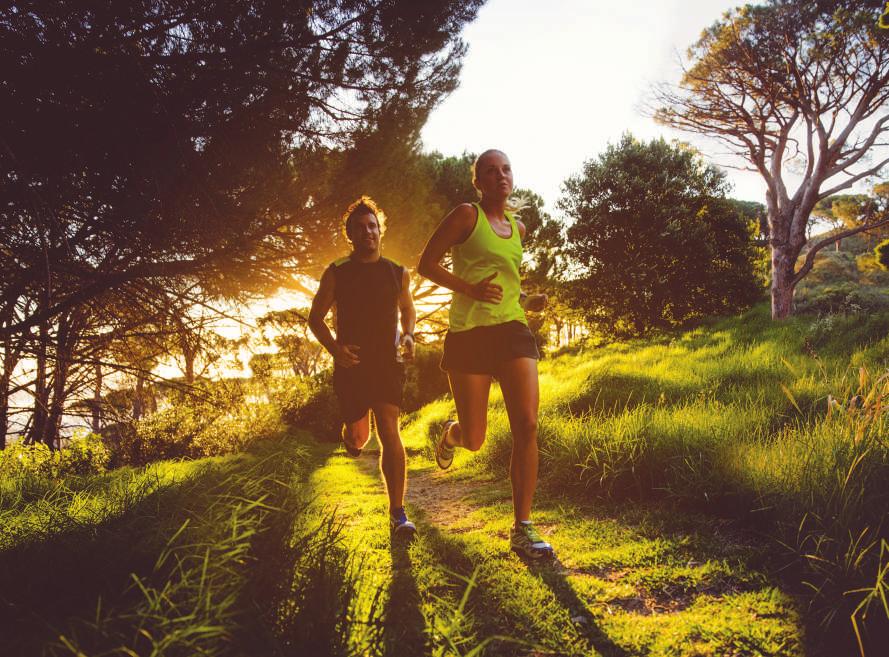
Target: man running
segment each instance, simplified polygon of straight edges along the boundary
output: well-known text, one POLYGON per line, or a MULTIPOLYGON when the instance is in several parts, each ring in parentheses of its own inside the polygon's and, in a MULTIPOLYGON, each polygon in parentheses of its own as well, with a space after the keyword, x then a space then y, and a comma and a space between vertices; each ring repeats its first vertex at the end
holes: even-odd
POLYGON ((389 498, 390 528, 394 534, 416 532, 415 525, 407 519, 403 503, 406 481, 405 451, 400 438, 398 423, 404 380, 404 368, 398 356, 413 358, 416 314, 410 292, 408 271, 402 265, 381 256, 381 239, 385 229, 385 215, 369 197, 363 196, 349 207, 344 216, 344 233, 352 246, 352 253, 335 261, 324 271, 309 314, 309 326, 315 336, 334 358, 334 389, 339 402, 343 421, 341 436, 347 454, 357 458, 369 439, 370 411, 374 414, 377 432, 382 447, 381 468, 389 498), (325 320, 332 304, 336 304, 336 337, 335 340, 325 320), (399 314, 401 327, 398 332, 399 314))

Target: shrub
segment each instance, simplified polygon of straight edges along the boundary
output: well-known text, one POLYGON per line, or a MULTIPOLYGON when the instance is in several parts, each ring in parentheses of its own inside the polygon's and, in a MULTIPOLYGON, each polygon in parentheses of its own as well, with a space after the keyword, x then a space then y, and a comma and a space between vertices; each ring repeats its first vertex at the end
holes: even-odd
POLYGON ((874 255, 880 267, 885 270, 889 270, 889 238, 879 243, 874 250, 874 255))
POLYGON ((440 364, 443 346, 441 342, 432 344, 421 344, 417 345, 413 362, 408 364, 406 368, 406 379, 404 393, 403 410, 409 412, 416 411, 426 404, 449 392, 449 386, 446 373, 440 369, 440 364))
POLYGON ((51 451, 47 445, 40 443, 27 445, 20 442, 13 443, 0 452, 0 476, 12 479, 31 476, 54 478, 69 475, 83 476, 105 472, 110 459, 110 453, 98 434, 89 433, 82 435, 77 435, 70 440, 67 446, 58 451, 51 451))
POLYGON ((301 379, 288 379, 292 384, 282 392, 273 394, 273 401, 279 409, 282 419, 286 424, 312 432, 319 440, 335 442, 339 440, 341 424, 339 406, 333 390, 332 370, 326 370, 314 377, 301 379))
POLYGON ((884 312, 889 309, 889 296, 881 289, 872 289, 849 282, 843 282, 819 286, 800 286, 795 302, 796 310, 799 314, 822 315, 833 314, 854 315, 884 312))
POLYGON ((116 426, 110 433, 108 442, 115 448, 115 463, 140 465, 159 460, 216 456, 239 451, 256 441, 278 437, 282 431, 281 415, 277 407, 269 402, 246 402, 243 389, 239 382, 226 381, 203 385, 200 397, 176 394, 174 403, 166 409, 142 418, 131 427, 116 426))

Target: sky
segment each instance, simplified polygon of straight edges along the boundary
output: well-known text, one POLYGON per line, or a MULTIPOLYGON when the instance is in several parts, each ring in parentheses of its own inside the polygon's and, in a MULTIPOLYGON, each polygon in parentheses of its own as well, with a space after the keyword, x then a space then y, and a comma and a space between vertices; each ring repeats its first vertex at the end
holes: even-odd
MULTIPOLYGON (((715 165, 737 164, 718 143, 662 127, 643 114, 641 106, 657 82, 677 83, 680 78, 679 58, 707 27, 740 2, 721 0, 644 0, 617 2, 610 0, 489 0, 462 35, 468 46, 459 87, 433 111, 422 135, 425 148, 451 155, 497 148, 507 153, 513 166, 516 186, 532 189, 543 197, 549 210, 554 210, 563 180, 582 171, 583 163, 604 151, 608 143, 616 143, 625 131, 646 140, 662 136, 669 140, 677 138, 694 143, 715 165)), ((725 169, 734 185, 733 198, 764 202, 765 186, 757 174, 725 169)))

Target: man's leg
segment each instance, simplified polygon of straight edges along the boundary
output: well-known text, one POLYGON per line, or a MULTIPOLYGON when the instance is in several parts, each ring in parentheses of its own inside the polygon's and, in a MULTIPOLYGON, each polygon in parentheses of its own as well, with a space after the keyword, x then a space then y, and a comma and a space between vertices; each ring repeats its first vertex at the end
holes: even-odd
POLYGON ((398 425, 399 407, 390 403, 380 402, 373 406, 379 440, 381 444, 381 458, 380 465, 389 498, 389 507, 390 513, 403 507, 406 475, 406 466, 405 451, 400 437, 398 425))
POLYGON ((359 419, 348 423, 344 423, 342 430, 342 438, 345 446, 350 453, 357 456, 369 440, 369 410, 359 419))

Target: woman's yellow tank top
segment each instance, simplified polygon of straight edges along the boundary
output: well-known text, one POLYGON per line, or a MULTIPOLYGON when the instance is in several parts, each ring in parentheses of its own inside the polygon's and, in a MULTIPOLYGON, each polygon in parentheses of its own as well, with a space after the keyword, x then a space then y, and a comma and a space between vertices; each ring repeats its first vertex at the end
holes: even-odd
POLYGON ((511 225, 511 235, 507 238, 501 237, 494 232, 480 204, 474 203, 477 213, 476 224, 472 232, 464 242, 451 248, 453 273, 460 278, 473 284, 496 272, 496 277, 491 281, 503 287, 503 297, 500 303, 496 304, 476 300, 458 292, 453 293, 449 314, 450 331, 458 332, 481 326, 488 326, 516 320, 528 324, 519 301, 520 291, 520 277, 519 270, 523 253, 521 240, 514 216, 509 212, 505 213, 511 225))

